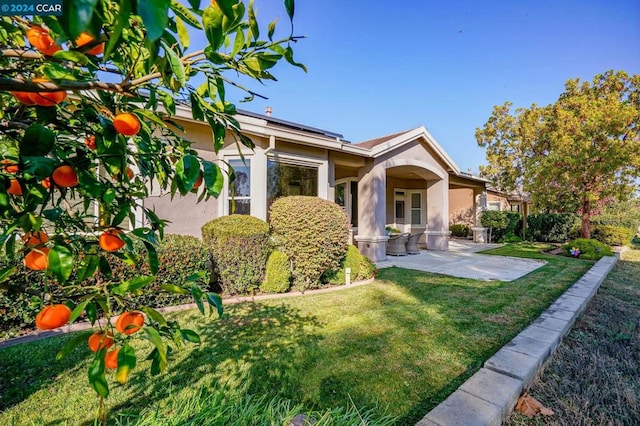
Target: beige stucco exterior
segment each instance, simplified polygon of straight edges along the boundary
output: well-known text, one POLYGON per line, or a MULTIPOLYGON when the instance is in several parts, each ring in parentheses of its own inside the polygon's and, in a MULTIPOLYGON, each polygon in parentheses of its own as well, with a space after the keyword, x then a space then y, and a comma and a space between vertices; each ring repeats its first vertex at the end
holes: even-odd
MULTIPOLYGON (((268 167, 269 162, 311 169, 317 174, 317 196, 335 201, 337 187, 344 198, 343 207, 354 225, 355 240, 361 252, 375 261, 384 259, 387 237, 386 226, 399 227, 402 231, 423 234, 421 241, 428 249, 447 250, 451 217, 450 204, 456 207, 464 203, 456 191, 454 196, 449 186, 455 182, 456 187, 470 184, 461 175, 456 165, 423 127, 361 144, 352 144, 342 141, 339 135, 254 114, 248 113, 236 115, 245 135, 255 143, 255 149, 240 147, 250 172, 248 201, 251 215, 266 220, 268 215, 267 185, 268 167)), ((225 178, 225 187, 217 199, 212 198, 196 203, 200 194, 171 197, 155 189, 145 203, 145 207, 150 207, 162 218, 170 220, 165 232, 199 236, 203 224, 219 216, 229 214, 229 189, 225 178)), ((227 162, 239 159, 238 145, 230 134, 223 148, 216 155, 213 151, 211 134, 208 125, 188 119, 190 112, 183 107, 175 118, 184 127, 185 137, 194 142, 193 146, 203 158, 213 161, 225 170, 227 162)), ((472 196, 484 188, 484 182, 474 182, 476 189, 470 189, 472 196)))

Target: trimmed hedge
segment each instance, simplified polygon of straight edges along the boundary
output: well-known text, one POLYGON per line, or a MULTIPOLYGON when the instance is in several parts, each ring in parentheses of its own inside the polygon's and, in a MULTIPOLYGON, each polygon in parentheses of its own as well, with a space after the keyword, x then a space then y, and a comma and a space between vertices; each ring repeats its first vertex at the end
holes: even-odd
POLYGON ((635 234, 633 230, 625 227, 606 225, 596 225, 591 227, 591 237, 609 246, 623 246, 629 244, 632 240, 635 234))
POLYGON ((346 215, 340 207, 333 202, 316 197, 304 196, 292 196, 277 199, 271 206, 270 215, 270 224, 274 241, 278 248, 289 256, 292 266, 293 284, 302 291, 319 285, 321 276, 327 271, 338 269, 347 251, 348 231, 349 223, 346 215))
POLYGON ((290 260, 286 254, 275 249, 269 256, 266 265, 265 279, 260 286, 260 290, 267 293, 283 293, 289 290, 291 283, 291 271, 290 260))
POLYGON ((451 224, 449 230, 450 230, 453 237, 457 237, 466 238, 469 236, 470 232, 470 228, 468 225, 464 224, 451 224))
POLYGON ((369 279, 374 276, 375 270, 375 266, 371 260, 359 252, 356 246, 352 245, 349 245, 345 256, 339 269, 326 274, 322 280, 335 285, 342 285, 346 283, 346 268, 351 268, 351 282, 369 279))
MULTIPOLYGON (((201 271, 208 271, 210 267, 210 257, 207 249, 197 237, 167 234, 157 248, 159 266, 155 281, 149 287, 155 290, 143 296, 136 296, 134 300, 155 308, 193 302, 191 295, 183 295, 162 291, 159 285, 170 284, 189 287, 186 278, 201 271)), ((34 326, 35 315, 39 312, 42 306, 38 296, 0 291, 0 338, 7 338, 17 335, 20 331, 34 326)), ((149 264, 145 261, 146 253, 143 244, 135 244, 136 251, 143 260, 136 269, 113 254, 105 254, 112 272, 111 282, 117 282, 141 275, 150 275, 149 264)), ((16 271, 11 278, 11 284, 24 287, 37 292, 42 291, 47 281, 43 272, 29 270, 22 265, 22 259, 10 260, 3 256, 0 260, 0 267, 15 265, 16 271)), ((95 284, 95 277, 87 281, 87 285, 95 284)), ((56 294, 56 287, 51 287, 54 298, 56 294)), ((209 278, 207 274, 203 279, 207 282, 209 278)))
POLYGON ((206 223, 202 228, 203 241, 210 248, 213 258, 214 274, 223 292, 230 295, 251 293, 258 288, 264 279, 266 263, 270 251, 269 232, 269 227, 267 223, 253 216, 235 214, 228 216, 223 216, 206 223))
POLYGON ((594 239, 584 239, 580 238, 571 241, 564 245, 563 248, 568 256, 578 257, 583 259, 594 260, 598 260, 604 256, 609 256, 613 255, 610 247, 594 239), (580 250, 577 256, 571 251, 576 249, 580 250))
POLYGON ((527 216, 527 237, 538 242, 564 242, 570 239, 572 229, 579 217, 575 214, 555 213, 544 213, 542 214, 535 214, 527 216))

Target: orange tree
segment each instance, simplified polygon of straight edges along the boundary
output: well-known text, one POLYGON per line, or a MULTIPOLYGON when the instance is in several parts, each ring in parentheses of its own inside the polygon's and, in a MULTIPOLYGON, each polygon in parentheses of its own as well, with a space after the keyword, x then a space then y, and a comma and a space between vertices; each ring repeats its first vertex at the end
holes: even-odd
MULTIPOLYGON (((37 327, 51 329, 85 317, 98 328, 87 343, 85 335, 71 340, 58 355, 63 356, 83 342, 96 352, 88 371, 90 386, 99 394, 101 407, 109 392, 108 368, 115 369, 114 379, 123 385, 136 363, 135 339, 146 338, 155 347, 149 355, 152 375, 164 371, 171 348, 179 348, 186 342, 199 343, 198 334, 166 319, 154 308, 137 305, 130 296, 142 293, 155 278, 147 275, 120 282, 109 269, 109 256, 116 256, 133 265, 141 260, 133 248, 137 240, 144 244, 151 273, 158 271, 158 260, 155 248, 163 233, 164 221, 141 203, 154 185, 174 194, 199 193, 199 199, 220 195, 224 177, 219 165, 199 157, 172 118, 178 101, 190 102, 194 120, 206 121, 211 128, 213 150, 217 152, 229 136, 251 148, 252 140, 241 134, 234 104, 225 99, 225 86, 232 85, 245 91, 248 99, 255 94, 227 77, 243 75, 258 81, 274 79, 269 70, 281 60, 305 68, 293 60, 293 34, 274 40, 276 20, 267 26, 266 37, 262 37, 253 4, 234 0, 213 0, 202 9, 199 0, 182 3, 168 0, 64 0, 62 16, 13 16, 0 18, 0 223, 4 255, 46 275, 46 287, 37 293, 44 305, 36 320, 37 327), (203 50, 189 51, 190 34, 202 34, 207 43, 203 50), (146 226, 135 221, 135 211, 143 211, 146 226), (123 312, 113 324, 99 318, 110 318, 115 311, 123 312)), ((208 302, 210 311, 222 312, 220 297, 200 287, 201 276, 195 275, 190 286, 164 285, 165 291, 191 294, 203 315, 208 302)), ((2 289, 28 291, 10 282, 15 268, 10 266, 0 271, 2 289)), ((290 20, 294 13, 294 0, 283 1, 290 20)))

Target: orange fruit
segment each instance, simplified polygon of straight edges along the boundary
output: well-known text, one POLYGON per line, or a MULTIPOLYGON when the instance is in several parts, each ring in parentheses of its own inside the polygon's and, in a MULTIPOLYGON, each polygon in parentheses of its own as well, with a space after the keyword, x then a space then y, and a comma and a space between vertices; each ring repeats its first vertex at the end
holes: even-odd
POLYGON ((114 127, 117 132, 126 136, 131 136, 135 135, 140 131, 141 125, 139 120, 134 114, 130 113, 121 113, 116 115, 113 122, 114 127))
POLYGON ((41 247, 36 249, 30 250, 26 255, 24 259, 24 265, 29 269, 38 271, 47 269, 48 265, 48 256, 50 249, 46 247, 41 247))
MULTIPOLYGON (((80 48, 87 45, 91 44, 95 41, 94 37, 90 34, 86 32, 82 32, 75 41, 77 47, 80 48)), ((105 43, 103 42, 93 47, 85 52, 86 53, 92 55, 101 55, 104 51, 105 43)))
MULTIPOLYGON (((45 107, 57 105, 66 99, 67 95, 66 91, 62 90, 63 91, 45 92, 33 92, 29 94, 29 98, 34 104, 45 107)), ((48 79, 42 78, 36 78, 31 81, 34 83, 46 83, 50 81, 48 79)))
POLYGON ((53 180, 57 186, 65 188, 70 187, 74 187, 79 184, 78 177, 74 169, 69 165, 62 165, 53 170, 52 176, 53 180))
POLYGON ((115 325, 117 330, 121 333, 129 335, 139 331, 140 327, 144 324, 144 314, 140 312, 136 311, 130 312, 125 312, 120 315, 116 321, 115 325))
POLYGON ((35 103, 31 100, 30 96, 31 94, 32 93, 28 92, 12 91, 14 92, 10 92, 19 102, 25 105, 30 106, 35 105, 35 103))
POLYGON ((118 354, 120 349, 116 349, 109 352, 105 355, 105 364, 106 368, 111 369, 116 369, 118 366, 118 354))
POLYGON ((22 238, 24 244, 28 247, 33 247, 41 245, 47 242, 49 239, 48 235, 42 230, 36 234, 32 231, 26 234, 22 238))
POLYGON ((41 181, 41 184, 47 189, 49 189, 51 186, 51 181, 50 177, 47 177, 41 181))
POLYGON ((36 317, 36 326, 42 330, 51 330, 62 326, 69 322, 71 314, 70 308, 63 304, 53 304, 45 307, 36 317))
POLYGON ((18 180, 16 179, 11 179, 10 182, 10 186, 7 190, 7 193, 18 196, 22 195, 22 188, 18 180))
POLYGON ((88 345, 91 351, 96 352, 101 349, 110 348, 114 343, 113 336, 111 333, 103 332, 96 332, 89 337, 88 341, 88 345))
POLYGON ((122 248, 126 243, 120 238, 119 239, 119 234, 123 233, 121 230, 114 228, 107 230, 100 235, 99 240, 99 244, 102 249, 109 252, 113 252, 118 250, 122 248))
POLYGON ((3 160, 2 163, 5 164, 3 168, 6 173, 14 174, 18 172, 20 167, 16 164, 12 163, 7 160, 3 160))
POLYGON ((62 48, 56 44, 54 39, 50 36, 49 30, 38 26, 33 26, 26 32, 27 38, 32 46, 34 47, 42 53, 51 56, 62 48))
POLYGON ((203 181, 203 177, 202 173, 200 173, 192 188, 192 190, 195 189, 197 189, 202 185, 203 181))
POLYGON ((127 176, 129 180, 133 179, 134 175, 134 174, 133 170, 129 167, 128 168, 127 166, 125 171, 127 176))
POLYGON ((91 135, 87 138, 86 138, 84 142, 87 147, 92 150, 95 150, 96 148, 95 135, 91 135))

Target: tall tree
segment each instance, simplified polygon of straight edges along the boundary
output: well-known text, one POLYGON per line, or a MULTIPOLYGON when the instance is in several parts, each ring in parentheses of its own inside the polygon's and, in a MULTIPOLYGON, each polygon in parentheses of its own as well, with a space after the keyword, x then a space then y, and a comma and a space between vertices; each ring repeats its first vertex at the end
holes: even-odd
POLYGON ((581 216, 581 236, 590 238, 590 218, 603 204, 615 199, 622 200, 637 190, 640 170, 640 75, 629 76, 625 71, 608 71, 594 77, 592 82, 573 79, 565 82, 565 90, 554 104, 542 107, 533 104, 528 108, 519 108, 512 112, 512 103, 496 106, 484 127, 476 129, 476 138, 479 145, 486 148, 489 165, 482 168, 481 172, 492 179, 497 187, 506 191, 520 190, 529 193, 535 208, 545 211, 578 212, 581 216))
MULTIPOLYGON (((151 273, 158 271, 156 248, 165 222, 142 204, 153 184, 173 193, 196 192, 201 199, 220 194, 224 177, 219 165, 199 157, 179 124, 172 119, 179 102, 190 104, 193 120, 207 122, 211 129, 211 149, 217 152, 230 137, 251 148, 254 142, 241 133, 234 104, 225 98, 228 85, 245 90, 248 101, 256 94, 238 84, 240 74, 244 81, 276 80, 270 71, 281 59, 304 69, 293 58, 292 44, 298 39, 288 30, 276 39, 276 20, 261 29, 252 1, 222 0, 177 2, 166 0, 63 0, 61 16, 0 16, 0 242, 2 254, 46 276, 47 285, 39 291, 21 288, 10 280, 16 264, 0 269, 0 290, 35 292, 44 307, 36 319, 36 326, 48 330, 85 316, 99 328, 88 344, 96 352, 87 371, 90 385, 100 397, 100 420, 104 420, 103 399, 109 395, 109 377, 123 384, 137 363, 136 338, 141 335, 155 346, 149 355, 152 375, 164 371, 172 349, 177 350, 186 342, 200 342, 199 337, 150 307, 139 304, 130 296, 149 292, 154 276, 142 276, 123 282, 111 272, 108 259, 115 256, 134 265, 139 261, 133 242, 145 245, 151 273), (204 50, 189 50, 193 33, 205 42, 204 50), (117 309, 122 313, 115 324, 96 321, 102 316, 109 318, 117 309), (135 212, 142 210, 146 215, 146 226, 135 222, 135 212), (135 228, 128 233, 127 218, 135 228), (94 217, 97 204, 100 217, 94 217)), ((165 291, 192 295, 203 314, 205 302, 221 312, 220 297, 201 288, 202 277, 194 274, 188 286, 166 285, 165 291)), ((283 0, 287 15, 293 20, 295 0, 283 0)), ((84 341, 75 338, 60 352, 62 356, 84 341)))

